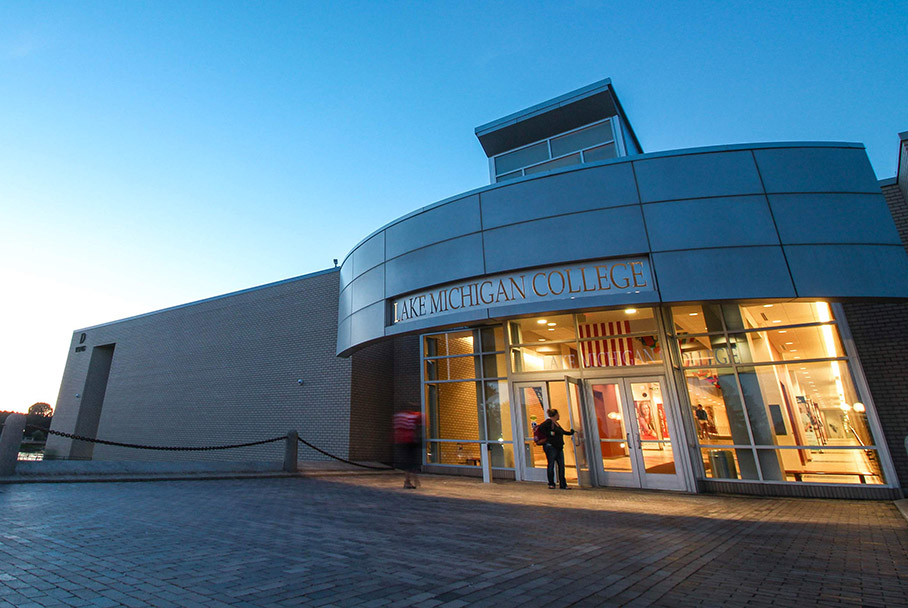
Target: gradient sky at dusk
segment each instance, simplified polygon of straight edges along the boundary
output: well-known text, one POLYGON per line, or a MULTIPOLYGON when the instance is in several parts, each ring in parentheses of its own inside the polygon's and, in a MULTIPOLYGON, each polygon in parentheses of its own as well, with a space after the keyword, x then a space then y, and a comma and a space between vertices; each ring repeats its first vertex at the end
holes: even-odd
POLYGON ((488 183, 488 164, 472 131, 476 126, 609 76, 646 151, 765 141, 863 141, 878 177, 894 176, 899 132, 908 130, 908 4, 904 2, 727 2, 654 4, 634 2, 6 2, 0 4, 0 287, 4 323, 0 345, 0 409, 23 410, 38 400, 55 404, 72 330, 327 268, 373 230, 416 208, 488 183))

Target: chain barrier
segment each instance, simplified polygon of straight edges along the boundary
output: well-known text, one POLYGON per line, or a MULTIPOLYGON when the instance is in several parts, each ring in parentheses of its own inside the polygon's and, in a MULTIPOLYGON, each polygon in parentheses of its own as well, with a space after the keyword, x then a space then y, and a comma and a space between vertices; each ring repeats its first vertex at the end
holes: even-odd
MULTIPOLYGON (((166 446, 153 446, 110 441, 95 438, 91 438, 53 430, 34 425, 27 425, 25 427, 66 438, 112 446, 139 449, 165 451, 207 451, 222 450, 262 445, 286 440, 287 436, 281 436, 259 441, 228 445, 196 447, 166 446)), ((299 442, 316 451, 335 460, 355 466, 373 470, 395 470, 394 467, 380 467, 358 463, 339 457, 319 448, 298 436, 299 442)))
POLYGON ((342 458, 329 453, 313 445, 300 437, 298 437, 298 441, 303 444, 320 453, 338 461, 362 468, 377 470, 395 470, 394 467, 379 467, 358 463, 348 460, 342 458))
POLYGON ((26 428, 36 429, 46 433, 77 440, 119 447, 164 451, 207 451, 222 450, 261 445, 285 440, 287 436, 282 436, 264 440, 239 444, 229 445, 194 447, 170 446, 153 446, 110 441, 82 436, 48 429, 34 425, 26 425, 26 428))

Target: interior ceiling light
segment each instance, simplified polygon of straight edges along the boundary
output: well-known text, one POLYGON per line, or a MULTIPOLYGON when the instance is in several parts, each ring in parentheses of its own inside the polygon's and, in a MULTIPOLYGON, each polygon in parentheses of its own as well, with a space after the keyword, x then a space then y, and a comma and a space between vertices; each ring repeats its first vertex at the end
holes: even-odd
POLYGON ((553 327, 557 325, 557 323, 555 322, 549 322, 546 324, 550 327, 553 327))
POLYGON ((625 314, 631 315, 637 313, 637 309, 633 308, 628 308, 624 310, 625 314))
POLYGON ((780 334, 784 334, 787 333, 787 330, 778 330, 779 335, 780 334))
POLYGON ((792 345, 795 343, 791 342, 785 342, 786 345, 792 345))
POLYGON ((691 313, 689 313, 689 316, 698 316, 699 313, 695 312, 691 313))
POLYGON ((801 357, 799 356, 795 356, 794 359, 801 359, 801 357))
POLYGON ((553 328, 548 328, 548 331, 553 332, 556 330, 553 328))
POLYGON ((773 320, 772 323, 780 323, 783 321, 779 320, 773 320))
POLYGON ((547 320, 545 319, 539 319, 538 321, 537 319, 537 324, 541 324, 542 325, 547 323, 547 320))
POLYGON ((547 341, 546 340, 545 338, 539 338, 538 341, 543 342, 547 341))
POLYGON ((773 304, 766 304, 762 306, 765 308, 770 308, 774 306, 773 304))

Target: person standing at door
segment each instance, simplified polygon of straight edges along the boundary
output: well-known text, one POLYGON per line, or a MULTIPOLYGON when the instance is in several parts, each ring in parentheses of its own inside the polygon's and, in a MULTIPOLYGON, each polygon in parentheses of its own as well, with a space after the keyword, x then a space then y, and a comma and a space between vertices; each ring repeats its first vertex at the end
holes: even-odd
POLYGON ((550 489, 555 489, 555 465, 558 469, 559 485, 560 489, 568 489, 565 475, 564 440, 564 435, 574 435, 575 430, 565 431, 558 423, 560 416, 557 409, 547 409, 548 419, 539 426, 538 434, 545 439, 543 447, 547 460, 547 473, 548 485, 550 489))

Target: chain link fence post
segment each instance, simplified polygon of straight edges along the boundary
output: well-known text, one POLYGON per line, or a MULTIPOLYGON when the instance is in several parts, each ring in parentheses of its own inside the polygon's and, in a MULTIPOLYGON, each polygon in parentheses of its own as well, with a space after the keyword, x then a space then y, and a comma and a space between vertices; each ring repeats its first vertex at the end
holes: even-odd
POLYGON ((0 433, 0 477, 14 476, 18 457, 18 454, 23 437, 26 424, 26 416, 23 414, 16 413, 8 415, 0 433))
POLYGON ((298 446, 299 436, 297 430, 290 430, 287 434, 285 446, 285 451, 283 469, 286 472, 297 472, 298 462, 298 446))

